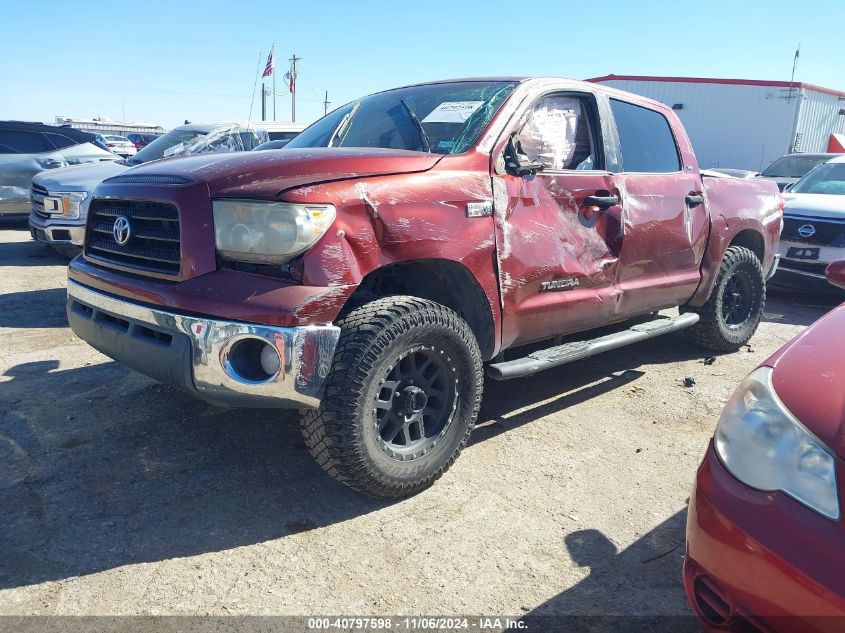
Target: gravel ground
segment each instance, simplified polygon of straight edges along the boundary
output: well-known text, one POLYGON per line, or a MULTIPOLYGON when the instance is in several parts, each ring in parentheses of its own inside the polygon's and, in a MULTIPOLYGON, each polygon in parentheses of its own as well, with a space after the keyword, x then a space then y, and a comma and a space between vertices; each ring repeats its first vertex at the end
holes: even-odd
POLYGON ((360 496, 324 475, 305 450, 293 412, 228 410, 206 405, 119 366, 72 336, 64 314, 65 260, 31 241, 23 223, 5 220, 0 225, 0 615, 131 614, 386 614, 688 614, 680 577, 688 492, 724 401, 749 370, 831 307, 828 301, 774 294, 751 347, 703 365, 704 354, 678 333, 522 380, 487 384, 479 427, 457 464, 431 490, 396 504, 360 496), (684 377, 695 378, 695 387, 684 388, 684 377))

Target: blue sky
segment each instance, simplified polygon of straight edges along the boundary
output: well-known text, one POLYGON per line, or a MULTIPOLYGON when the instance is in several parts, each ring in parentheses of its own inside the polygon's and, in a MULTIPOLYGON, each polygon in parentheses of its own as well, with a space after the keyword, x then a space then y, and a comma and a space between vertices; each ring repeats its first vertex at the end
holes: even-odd
MULTIPOLYGON (((3 30, 0 40, 0 118, 51 121, 57 115, 80 117, 104 116, 140 120, 171 127, 189 119, 196 122, 248 119, 255 75, 275 40, 277 53, 277 120, 289 120, 290 100, 282 75, 292 52, 301 57, 297 97, 297 120, 308 122, 321 115, 324 92, 329 91, 330 109, 364 94, 398 85, 441 78, 500 75, 555 75, 580 78, 609 74, 674 75, 789 80, 795 46, 802 43, 797 80, 845 90, 845 48, 842 44, 845 4, 842 0, 798 0, 680 2, 676 0, 567 2, 399 0, 203 1, 79 2, 3 0, 3 30)), ((260 87, 253 106, 253 119, 260 117, 260 87)))

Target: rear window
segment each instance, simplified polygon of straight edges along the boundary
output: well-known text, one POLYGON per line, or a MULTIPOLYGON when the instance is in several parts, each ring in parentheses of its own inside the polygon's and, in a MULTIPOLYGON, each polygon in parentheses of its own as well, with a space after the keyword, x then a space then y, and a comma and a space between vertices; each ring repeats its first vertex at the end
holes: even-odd
POLYGON ((299 132, 276 132, 270 131, 268 133, 270 140, 291 140, 297 136, 298 136, 299 132))
POLYGON ((761 175, 767 177, 798 178, 802 177, 817 166, 825 162, 830 157, 808 156, 792 155, 782 157, 774 162, 765 169, 761 175))
POLYGON ((55 148, 59 149, 63 149, 69 147, 79 144, 79 142, 60 134, 47 133, 46 135, 49 140, 55 148))
POLYGON ((611 98, 610 102, 618 130, 621 148, 623 172, 670 173, 679 171, 681 167, 679 156, 673 133, 666 118, 660 112, 611 98))
POLYGON ((54 151, 55 149, 49 142, 44 134, 36 132, 13 130, 0 130, 0 153, 9 154, 33 154, 54 151))

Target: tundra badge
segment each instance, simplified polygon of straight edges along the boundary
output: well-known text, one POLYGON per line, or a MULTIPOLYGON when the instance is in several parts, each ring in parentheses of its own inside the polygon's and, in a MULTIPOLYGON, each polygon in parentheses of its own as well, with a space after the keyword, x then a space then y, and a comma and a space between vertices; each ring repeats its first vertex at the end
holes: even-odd
POLYGON ((562 279, 541 282, 540 287, 540 291, 568 290, 579 286, 581 282, 576 278, 566 278, 562 279))

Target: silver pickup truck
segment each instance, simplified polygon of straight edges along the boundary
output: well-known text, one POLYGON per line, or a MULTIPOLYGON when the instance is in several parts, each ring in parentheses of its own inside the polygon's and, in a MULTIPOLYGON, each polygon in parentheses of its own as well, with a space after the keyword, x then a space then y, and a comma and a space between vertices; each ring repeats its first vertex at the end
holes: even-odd
POLYGON ((190 124, 177 127, 160 137, 126 160, 70 167, 40 173, 32 179, 31 194, 30 231, 33 239, 48 244, 63 255, 73 256, 79 252, 83 244, 88 208, 94 188, 105 179, 119 174, 137 165, 161 159, 191 154, 250 150, 269 139, 266 130, 248 126, 228 123, 224 124, 190 124))

